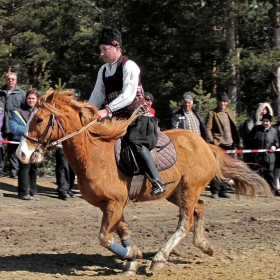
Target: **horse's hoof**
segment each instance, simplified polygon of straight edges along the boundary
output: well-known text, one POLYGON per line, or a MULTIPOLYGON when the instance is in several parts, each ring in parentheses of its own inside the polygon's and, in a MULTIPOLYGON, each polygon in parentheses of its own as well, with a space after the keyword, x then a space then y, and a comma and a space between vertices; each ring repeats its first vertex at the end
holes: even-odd
POLYGON ((134 246, 130 246, 126 249, 128 249, 127 256, 126 254, 126 259, 141 259, 142 257, 142 252, 137 248, 139 247, 134 246))
POLYGON ((207 255, 212 256, 214 255, 214 247, 210 244, 206 251, 205 252, 207 255))
POLYGON ((136 275, 138 269, 138 265, 137 261, 127 261, 125 265, 123 267, 122 273, 125 277, 126 276, 136 275))
POLYGON ((122 274, 124 276, 131 276, 136 275, 136 271, 132 270, 127 270, 129 271, 123 271, 122 274))
POLYGON ((160 262, 156 261, 158 262, 152 262, 150 268, 151 271, 156 271, 160 270, 165 266, 166 262, 160 262))

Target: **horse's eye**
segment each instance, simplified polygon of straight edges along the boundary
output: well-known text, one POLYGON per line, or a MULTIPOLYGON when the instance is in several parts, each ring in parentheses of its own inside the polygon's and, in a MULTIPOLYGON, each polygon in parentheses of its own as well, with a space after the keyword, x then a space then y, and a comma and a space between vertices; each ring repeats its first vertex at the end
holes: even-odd
POLYGON ((41 118, 37 118, 36 123, 38 124, 44 121, 43 120, 42 118, 41 118))

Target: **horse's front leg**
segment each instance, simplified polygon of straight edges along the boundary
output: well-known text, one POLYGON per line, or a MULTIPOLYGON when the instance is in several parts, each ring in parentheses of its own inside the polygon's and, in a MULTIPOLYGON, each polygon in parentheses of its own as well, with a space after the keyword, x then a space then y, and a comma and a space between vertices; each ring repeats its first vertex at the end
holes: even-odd
MULTIPOLYGON (((122 246, 126 248, 128 248, 128 250, 140 250, 134 246, 132 246, 132 241, 130 237, 130 233, 128 229, 127 225, 124 220, 124 219, 123 215, 121 219, 119 222, 117 229, 117 233, 121 241, 122 246)), ((127 275, 132 275, 137 273, 138 267, 137 259, 127 259, 126 263, 123 267, 123 273, 127 275)))
POLYGON ((126 273, 131 274, 135 274, 137 269, 137 265, 136 260, 142 258, 142 254, 140 250, 136 247, 132 246, 132 244, 129 237, 122 239, 122 245, 118 244, 119 243, 114 242, 114 235, 116 231, 119 233, 123 231, 123 238, 128 231, 126 225, 122 222, 123 210, 123 205, 118 204, 120 203, 110 201, 107 206, 101 209, 103 213, 101 228, 99 235, 99 238, 101 245, 120 257, 127 260, 131 263, 135 263, 129 267, 125 266, 123 270, 125 274, 126 273))

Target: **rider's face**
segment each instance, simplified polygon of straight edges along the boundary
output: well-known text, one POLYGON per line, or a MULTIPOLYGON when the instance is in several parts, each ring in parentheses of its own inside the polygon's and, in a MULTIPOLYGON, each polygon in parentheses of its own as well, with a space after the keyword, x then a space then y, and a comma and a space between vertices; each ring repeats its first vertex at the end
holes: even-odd
POLYGON ((115 46, 101 44, 99 47, 100 49, 100 54, 104 62, 107 63, 111 64, 116 61, 119 57, 120 53, 120 48, 119 46, 113 47, 115 46))

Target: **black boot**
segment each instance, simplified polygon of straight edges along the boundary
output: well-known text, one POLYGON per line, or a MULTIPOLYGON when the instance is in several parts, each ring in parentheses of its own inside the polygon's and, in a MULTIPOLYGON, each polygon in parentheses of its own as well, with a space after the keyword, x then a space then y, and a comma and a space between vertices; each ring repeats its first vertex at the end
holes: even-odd
POLYGON ((151 156, 150 152, 147 147, 143 146, 142 147, 141 151, 137 153, 141 158, 145 165, 145 169, 148 179, 151 181, 152 185, 152 196, 156 196, 166 191, 166 184, 163 184, 161 178, 153 160, 151 156))

